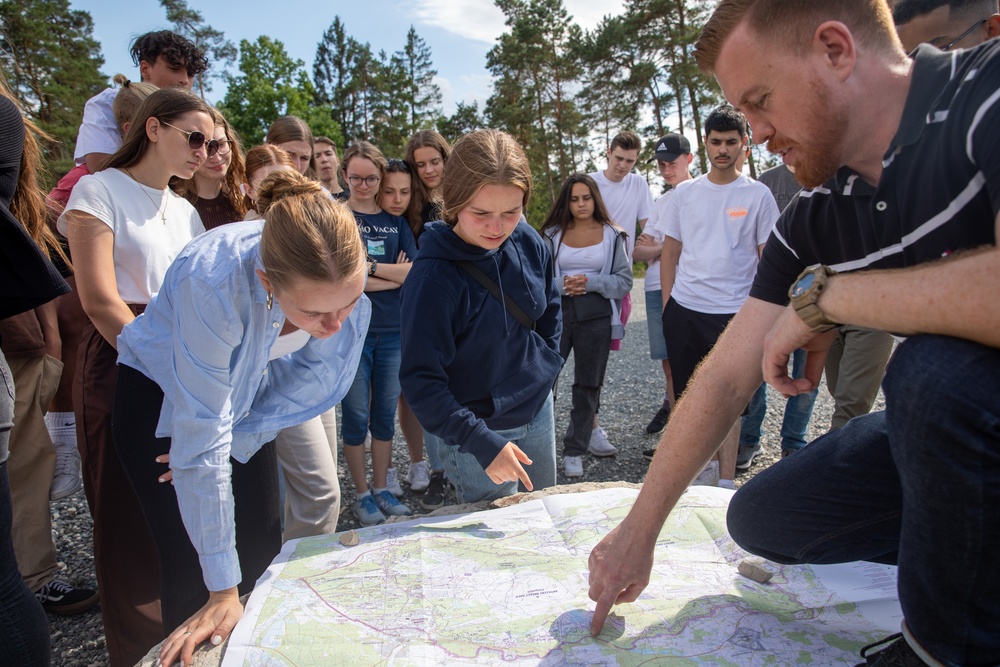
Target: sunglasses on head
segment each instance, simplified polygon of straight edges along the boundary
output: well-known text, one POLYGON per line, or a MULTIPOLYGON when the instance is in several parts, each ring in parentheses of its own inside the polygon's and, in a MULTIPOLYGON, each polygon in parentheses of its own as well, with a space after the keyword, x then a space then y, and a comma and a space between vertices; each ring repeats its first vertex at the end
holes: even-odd
POLYGON ((222 143, 218 140, 213 139, 206 142, 206 137, 201 131, 186 131, 178 127, 164 121, 160 121, 163 125, 167 126, 187 135, 188 145, 193 150, 197 150, 206 145, 208 157, 212 157, 219 153, 222 143))
POLYGON ((409 165, 403 160, 396 158, 392 158, 388 160, 388 168, 392 171, 401 171, 406 173, 410 173, 409 165))

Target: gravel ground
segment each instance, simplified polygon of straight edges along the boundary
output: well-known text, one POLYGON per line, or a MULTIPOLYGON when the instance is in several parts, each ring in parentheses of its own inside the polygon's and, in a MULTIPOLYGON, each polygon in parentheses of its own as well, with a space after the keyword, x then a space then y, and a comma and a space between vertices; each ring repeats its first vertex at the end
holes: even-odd
MULTIPOLYGON (((614 481, 642 482, 648 467, 641 451, 656 444, 658 436, 645 434, 645 427, 663 399, 662 372, 658 363, 649 359, 642 280, 636 280, 632 295, 633 309, 622 351, 611 353, 602 398, 600 421, 610 440, 620 451, 616 457, 584 460, 584 482, 614 481)), ((62 576, 75 585, 96 587, 91 543, 92 523, 84 496, 81 492, 65 500, 53 503, 53 523, 62 576)), ((52 665, 70 667, 100 667, 108 664, 99 610, 95 609, 73 617, 49 616, 52 638, 52 665)), ((736 474, 737 486, 780 458, 780 429, 783 400, 769 388, 768 412, 763 427, 763 449, 750 470, 736 474)), ((828 428, 833 410, 833 402, 824 386, 820 389, 808 431, 808 440, 818 437, 828 428)), ((565 431, 570 410, 571 358, 563 374, 562 391, 555 402, 557 449, 561 448, 561 436, 565 431)), ((341 455, 340 468, 342 496, 341 530, 358 526, 350 510, 354 497, 354 490, 341 455)), ((405 443, 398 430, 394 444, 394 459, 402 475, 408 462, 405 443)), ((414 495, 408 491, 402 499, 416 514, 423 513, 414 495)), ((875 409, 884 407, 881 392, 875 409)), ((570 483, 560 473, 558 484, 570 483)))

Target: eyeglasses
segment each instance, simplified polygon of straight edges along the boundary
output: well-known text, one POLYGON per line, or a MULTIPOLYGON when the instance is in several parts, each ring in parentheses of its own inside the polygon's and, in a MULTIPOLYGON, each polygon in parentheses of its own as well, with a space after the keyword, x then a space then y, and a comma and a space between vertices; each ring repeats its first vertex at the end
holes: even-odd
POLYGON ((208 157, 212 157, 220 152, 221 142, 217 140, 212 140, 208 141, 206 147, 206 136, 200 131, 186 131, 178 127, 164 121, 159 122, 182 133, 187 135, 188 145, 193 150, 197 150, 204 146, 207 148, 207 153, 208 157))
POLYGON ((352 186, 359 187, 363 183, 368 187, 373 187, 377 185, 381 179, 379 176, 371 176, 367 177, 353 176, 348 175, 347 179, 352 186))
POLYGON ((410 173, 409 165, 403 160, 396 158, 392 158, 388 160, 388 171, 393 172, 401 172, 410 173))
POLYGON ((939 48, 943 51, 948 51, 956 44, 961 41, 989 20, 987 17, 978 21, 959 36, 946 45, 939 48))

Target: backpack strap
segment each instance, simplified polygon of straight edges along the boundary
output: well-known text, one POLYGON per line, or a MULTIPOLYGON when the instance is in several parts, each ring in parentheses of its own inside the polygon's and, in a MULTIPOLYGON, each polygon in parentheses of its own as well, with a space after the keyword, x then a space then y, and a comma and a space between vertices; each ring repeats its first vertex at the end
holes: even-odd
POLYGON ((530 318, 508 295, 502 294, 497 284, 472 262, 467 260, 462 260, 455 263, 470 275, 478 282, 489 291, 491 295, 504 305, 507 311, 516 318, 518 322, 530 330, 535 330, 535 321, 530 318))

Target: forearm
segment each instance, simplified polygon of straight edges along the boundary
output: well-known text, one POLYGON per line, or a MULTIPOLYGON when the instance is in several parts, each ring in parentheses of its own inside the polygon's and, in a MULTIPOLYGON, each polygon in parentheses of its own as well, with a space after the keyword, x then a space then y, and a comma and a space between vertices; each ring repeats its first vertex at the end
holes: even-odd
POLYGON ((400 284, 392 281, 377 277, 369 276, 365 286, 364 291, 370 293, 391 290, 400 288, 400 284))
POLYGON ((677 404, 662 436, 659 447, 639 496, 625 521, 641 540, 655 540, 663 523, 680 496, 718 448, 762 380, 760 363, 765 335, 783 311, 781 307, 751 298, 736 316, 691 380, 683 397, 677 404))
POLYGON ((117 337, 125 326, 136 318, 129 307, 119 298, 109 299, 92 299, 83 302, 84 310, 96 329, 111 346, 117 349, 117 337))
POLYGON ((663 249, 661 255, 660 267, 661 287, 664 308, 669 300, 676 275, 676 271, 682 247, 680 242, 670 237, 665 237, 663 243, 663 249))
POLYGON ((644 244, 636 243, 633 253, 633 259, 636 261, 643 261, 648 262, 659 259, 662 251, 663 245, 651 240, 649 244, 644 244))
POLYGON ((413 264, 407 263, 380 263, 376 264, 376 271, 373 277, 395 283, 397 287, 402 284, 409 272, 413 264))
POLYGON ((989 247, 968 252, 949 258, 909 268, 841 274, 832 277, 818 302, 819 307, 832 321, 887 331, 906 336, 923 333, 945 335, 966 339, 993 347, 1000 347, 1000 302, 993 287, 1000 283, 1000 249, 989 247))

